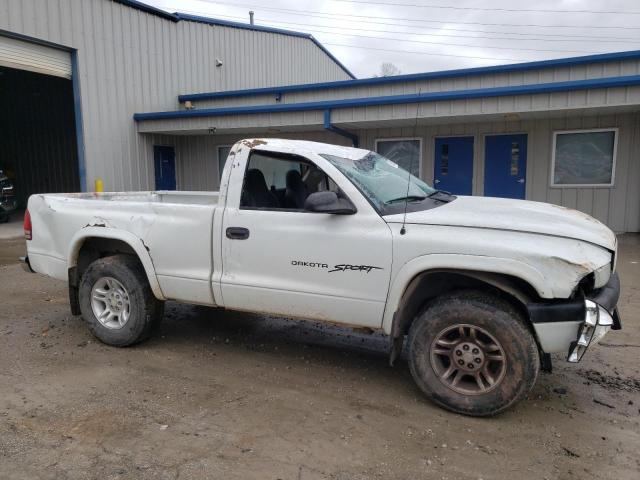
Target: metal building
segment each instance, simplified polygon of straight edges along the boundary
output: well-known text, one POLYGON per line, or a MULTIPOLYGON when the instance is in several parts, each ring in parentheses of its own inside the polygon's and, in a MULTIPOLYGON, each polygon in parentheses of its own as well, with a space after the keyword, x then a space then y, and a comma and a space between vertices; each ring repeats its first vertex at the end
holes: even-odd
POLYGON ((220 170, 230 144, 246 136, 275 136, 354 144, 383 153, 437 187, 457 194, 488 195, 543 201, 581 210, 606 223, 617 232, 640 232, 640 50, 555 60, 380 78, 338 81, 230 91, 196 92, 179 96, 181 108, 168 111, 141 111, 135 116, 139 132, 175 145, 180 158, 179 189, 217 189, 220 170), (186 101, 196 108, 184 109, 186 101))
MULTIPOLYGON (((30 193, 92 189, 94 179, 103 179, 108 190, 152 189, 157 186, 171 188, 172 171, 179 160, 171 146, 175 141, 138 133, 133 118, 134 112, 174 109, 179 107, 177 94, 191 91, 232 90, 353 78, 350 72, 309 34, 180 14, 171 14, 133 0, 0 0, 0 145, 0 167, 15 177, 16 191, 23 201, 30 193)), ((190 146, 184 141, 180 155, 190 146)))

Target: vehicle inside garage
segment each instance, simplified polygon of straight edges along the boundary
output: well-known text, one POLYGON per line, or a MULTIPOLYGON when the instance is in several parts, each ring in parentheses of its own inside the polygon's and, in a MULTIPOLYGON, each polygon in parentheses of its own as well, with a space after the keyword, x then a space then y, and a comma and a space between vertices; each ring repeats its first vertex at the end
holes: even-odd
POLYGON ((10 50, 1 48, 7 44, 0 41, 0 162, 0 167, 13 185, 13 190, 19 207, 24 207, 30 194, 42 192, 69 192, 78 191, 80 187, 72 82, 70 78, 70 64, 61 71, 52 69, 35 56, 21 55, 20 62, 11 63, 10 50))

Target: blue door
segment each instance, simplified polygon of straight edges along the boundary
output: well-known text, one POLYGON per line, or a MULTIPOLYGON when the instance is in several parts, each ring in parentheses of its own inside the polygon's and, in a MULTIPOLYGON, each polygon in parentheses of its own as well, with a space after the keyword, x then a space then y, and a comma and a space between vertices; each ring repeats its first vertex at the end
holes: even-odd
POLYGON ((516 134, 514 135, 493 135, 485 137, 485 161, 484 196, 525 199, 527 151, 527 134, 516 134))
POLYGON ((473 159, 474 137, 450 137, 448 138, 436 138, 435 143, 435 160, 434 183, 435 188, 459 195, 472 195, 473 159))
POLYGON ((175 152, 174 147, 168 146, 154 146, 155 185, 156 190, 176 190, 175 159, 175 152))

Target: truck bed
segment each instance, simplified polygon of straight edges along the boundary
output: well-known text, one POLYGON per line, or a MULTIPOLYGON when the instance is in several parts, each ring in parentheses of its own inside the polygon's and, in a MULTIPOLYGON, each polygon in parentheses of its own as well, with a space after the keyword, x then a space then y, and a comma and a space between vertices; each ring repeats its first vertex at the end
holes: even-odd
POLYGON ((32 195, 28 206, 32 221, 33 240, 29 242, 28 253, 31 264, 37 271, 62 280, 67 279, 72 253, 82 246, 84 238, 94 235, 125 241, 147 251, 151 261, 163 299, 179 299, 199 304, 214 305, 211 283, 213 264, 212 225, 218 202, 218 192, 151 191, 144 192, 86 193, 32 195))
POLYGON ((177 204, 217 205, 219 196, 219 192, 181 191, 139 191, 135 192, 117 192, 95 193, 90 192, 80 193, 46 194, 47 197, 58 198, 63 198, 75 200, 86 200, 116 202, 160 203, 177 204))

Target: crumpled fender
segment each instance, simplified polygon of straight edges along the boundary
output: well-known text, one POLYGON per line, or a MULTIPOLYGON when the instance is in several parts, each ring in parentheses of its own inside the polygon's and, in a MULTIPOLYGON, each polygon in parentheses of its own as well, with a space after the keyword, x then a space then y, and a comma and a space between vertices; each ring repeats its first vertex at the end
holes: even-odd
POLYGON ((484 256, 457 254, 430 254, 417 257, 404 264, 393 280, 389 292, 382 323, 382 328, 385 333, 391 334, 394 314, 398 308, 403 295, 408 285, 415 276, 426 271, 441 269, 452 269, 504 274, 519 278, 531 285, 542 298, 553 298, 553 292, 544 275, 540 271, 528 264, 514 259, 484 256))
POLYGON ((141 261, 151 288, 156 298, 160 300, 165 300, 157 278, 152 260, 142 240, 131 233, 123 230, 111 228, 107 226, 88 226, 76 232, 72 238, 67 258, 68 269, 77 266, 78 255, 84 241, 88 238, 102 238, 118 240, 122 241, 131 247, 141 261))

